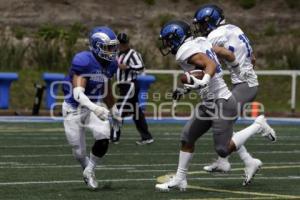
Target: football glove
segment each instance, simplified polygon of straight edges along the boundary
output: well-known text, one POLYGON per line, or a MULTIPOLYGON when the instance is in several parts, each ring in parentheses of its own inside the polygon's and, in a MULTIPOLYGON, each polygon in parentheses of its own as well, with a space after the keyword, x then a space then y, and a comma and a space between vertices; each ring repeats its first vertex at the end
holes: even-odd
POLYGON ((111 108, 110 117, 111 115, 111 120, 110 122, 112 127, 114 131, 119 131, 122 125, 122 120, 123 122, 121 114, 116 105, 115 105, 111 108))
POLYGON ((207 85, 202 86, 199 90, 199 92, 198 92, 201 97, 202 98, 207 97, 207 96, 209 92, 209 86, 207 85))
POLYGON ((173 100, 180 100, 180 99, 183 95, 188 93, 189 92, 191 91, 187 88, 176 88, 173 92, 172 96, 173 100))
POLYGON ((192 75, 189 76, 192 78, 193 82, 193 84, 184 84, 184 86, 190 89, 199 89, 207 86, 211 78, 212 77, 208 74, 205 74, 201 80, 199 79, 198 79, 192 75))
POLYGON ((116 105, 114 105, 111 109, 110 114, 113 120, 114 118, 116 121, 121 123, 122 122, 122 118, 121 114, 116 105))
POLYGON ((97 106, 93 111, 98 118, 103 121, 104 121, 108 120, 109 116, 109 110, 102 106, 97 106))

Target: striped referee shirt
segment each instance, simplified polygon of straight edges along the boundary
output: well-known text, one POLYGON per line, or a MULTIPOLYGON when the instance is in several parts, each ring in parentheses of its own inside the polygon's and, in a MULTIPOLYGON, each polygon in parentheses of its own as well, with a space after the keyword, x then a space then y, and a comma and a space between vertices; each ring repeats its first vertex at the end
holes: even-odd
POLYGON ((133 49, 130 49, 124 52, 120 52, 118 56, 118 61, 120 64, 124 64, 128 67, 124 70, 120 70, 122 69, 118 68, 117 75, 117 81, 120 82, 128 82, 135 81, 137 77, 137 75, 143 72, 144 70, 144 64, 142 59, 140 53, 139 53, 133 49))

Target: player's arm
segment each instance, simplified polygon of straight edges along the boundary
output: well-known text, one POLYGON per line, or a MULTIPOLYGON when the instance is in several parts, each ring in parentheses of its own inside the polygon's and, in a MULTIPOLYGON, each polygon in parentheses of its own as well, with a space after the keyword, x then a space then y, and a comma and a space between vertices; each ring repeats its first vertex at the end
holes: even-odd
POLYGON ((201 66, 205 74, 204 75, 202 79, 200 80, 191 75, 192 80, 193 78, 194 84, 190 85, 191 84, 185 84, 186 87, 195 89, 203 87, 207 85, 212 77, 213 77, 216 71, 217 64, 205 54, 203 53, 198 53, 193 55, 189 58, 188 63, 195 66, 201 66))
POLYGON ((73 96, 76 101, 82 106, 84 106, 86 107, 97 115, 100 119, 105 120, 107 120, 109 111, 105 108, 94 103, 84 94, 87 80, 83 77, 79 75, 74 75, 73 78, 72 82, 73 86, 73 96))
POLYGON ((213 46, 213 49, 215 53, 216 53, 218 57, 224 60, 227 65, 233 68, 237 67, 240 64, 237 61, 235 56, 233 52, 223 47, 217 46, 213 46))
POLYGON ((201 66, 206 75, 209 75, 211 77, 215 74, 216 70, 216 63, 205 54, 203 53, 198 53, 193 55, 189 58, 188 63, 195 66, 201 66))
POLYGON ((229 62, 233 62, 235 59, 235 57, 233 53, 229 50, 223 47, 217 46, 213 46, 213 49, 214 51, 217 55, 219 57, 223 59, 224 59, 229 62))

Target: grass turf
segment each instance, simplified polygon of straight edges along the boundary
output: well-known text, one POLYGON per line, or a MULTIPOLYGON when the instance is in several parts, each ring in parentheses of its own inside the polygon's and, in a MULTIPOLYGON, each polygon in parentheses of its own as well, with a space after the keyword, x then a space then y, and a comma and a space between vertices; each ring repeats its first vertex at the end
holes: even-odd
MULTIPOLYGON (((121 143, 117 145, 111 145, 108 154, 105 158, 102 166, 97 168, 96 174, 101 187, 96 191, 91 191, 87 189, 81 178, 81 170, 78 164, 71 155, 71 148, 67 145, 62 124, 50 124, 0 124, 0 199, 34 200, 39 199, 47 200, 52 199, 60 200, 65 199, 79 200, 84 199, 168 199, 221 199, 225 198, 238 199, 279 199, 300 198, 300 137, 299 133, 300 127, 282 126, 275 127, 279 137, 278 142, 273 144, 258 136, 251 138, 246 145, 249 151, 264 162, 263 168, 255 178, 253 183, 247 187, 242 187, 243 166, 236 155, 231 156, 232 170, 231 174, 207 174, 202 171, 202 167, 216 157, 213 149, 211 133, 208 133, 198 141, 196 152, 190 168, 189 181, 190 188, 184 193, 176 191, 165 193, 155 192, 154 186, 158 177, 166 174, 175 172, 178 160, 179 137, 182 126, 162 124, 150 125, 150 129, 156 140, 154 144, 145 146, 136 146, 134 141, 138 139, 138 135, 132 124, 124 127, 121 143)), ((90 132, 87 136, 88 150, 93 141, 90 132)), ((238 125, 237 130, 243 128, 238 125)))

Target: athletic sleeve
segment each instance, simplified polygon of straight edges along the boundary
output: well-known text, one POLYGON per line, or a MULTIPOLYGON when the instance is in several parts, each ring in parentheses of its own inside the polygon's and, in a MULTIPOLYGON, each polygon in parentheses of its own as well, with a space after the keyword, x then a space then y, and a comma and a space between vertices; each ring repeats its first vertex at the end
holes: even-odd
POLYGON ((89 57, 83 53, 79 53, 75 55, 72 61, 71 68, 71 72, 72 72, 77 75, 80 75, 89 74, 91 71, 89 63, 89 57))

